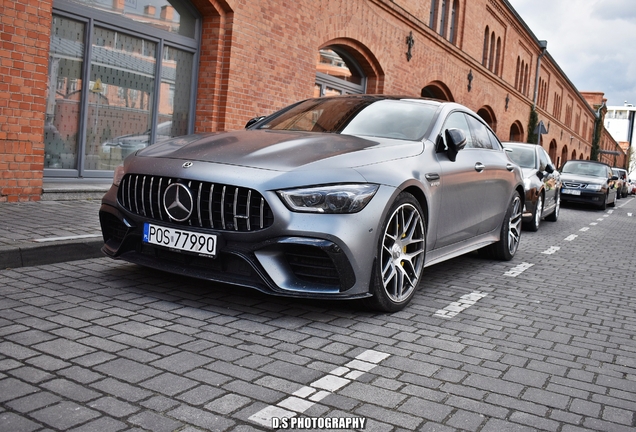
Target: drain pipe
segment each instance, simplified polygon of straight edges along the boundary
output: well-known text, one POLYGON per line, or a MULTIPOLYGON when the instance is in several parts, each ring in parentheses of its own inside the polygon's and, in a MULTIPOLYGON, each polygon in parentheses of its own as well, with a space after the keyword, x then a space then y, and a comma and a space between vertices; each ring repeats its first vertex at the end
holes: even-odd
POLYGON ((541 62, 541 58, 543 57, 546 52, 547 48, 547 41, 542 39, 539 43, 539 47, 541 48, 541 52, 538 57, 536 70, 535 77, 535 83, 533 103, 533 110, 535 110, 538 95, 539 75, 541 62))

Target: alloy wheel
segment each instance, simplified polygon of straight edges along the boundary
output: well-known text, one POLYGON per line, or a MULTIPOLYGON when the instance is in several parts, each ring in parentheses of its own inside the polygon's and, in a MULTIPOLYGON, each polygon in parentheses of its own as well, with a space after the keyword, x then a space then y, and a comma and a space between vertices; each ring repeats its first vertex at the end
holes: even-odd
POLYGON ((521 205, 521 199, 516 195, 511 204, 511 209, 510 218, 508 222, 508 249, 511 255, 514 255, 518 247, 520 240, 522 218, 521 205))

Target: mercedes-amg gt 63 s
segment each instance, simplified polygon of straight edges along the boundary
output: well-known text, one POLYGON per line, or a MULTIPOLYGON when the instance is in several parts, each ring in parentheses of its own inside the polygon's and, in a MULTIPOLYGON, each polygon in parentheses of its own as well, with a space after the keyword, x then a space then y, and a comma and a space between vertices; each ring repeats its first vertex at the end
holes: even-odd
POLYGON ((410 302, 422 280, 424 267, 476 250, 503 261, 512 259, 519 245, 525 192, 520 168, 508 158, 495 134, 475 113, 462 105, 409 97, 360 95, 303 100, 268 116, 251 119, 245 130, 184 136, 149 146, 130 155, 115 171, 112 189, 103 198, 99 215, 105 243, 102 251, 111 257, 178 274, 257 289, 274 295, 323 299, 361 299, 370 308, 389 312, 401 310, 410 302))

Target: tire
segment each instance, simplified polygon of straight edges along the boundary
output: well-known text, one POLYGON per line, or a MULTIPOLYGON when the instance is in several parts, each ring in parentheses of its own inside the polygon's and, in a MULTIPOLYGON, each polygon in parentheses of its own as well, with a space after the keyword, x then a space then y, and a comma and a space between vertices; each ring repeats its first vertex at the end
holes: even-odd
POLYGON ((375 262, 371 283, 371 292, 373 296, 364 301, 365 307, 386 312, 396 312, 402 310, 412 299, 417 289, 424 267, 426 247, 426 227, 421 206, 411 194, 401 193, 392 205, 383 224, 380 238, 377 247, 375 262))
MULTIPOLYGON (((605 210, 607 207, 607 200, 609 196, 609 192, 607 196, 603 201, 602 204, 601 204, 597 207, 601 210, 605 210)), ((616 196, 615 198, 613 203, 615 206, 616 196)))
POLYGON ((609 207, 615 207, 616 205, 616 198, 617 200, 616 196, 613 201, 613 202, 608 204, 609 207))
POLYGON ((537 200, 534 211, 532 217, 532 221, 528 222, 526 226, 527 230, 534 232, 538 231, 541 222, 543 210, 543 194, 540 194, 537 200))
POLYGON ((560 210, 561 200, 559 191, 557 191, 556 194, 555 198, 556 204, 554 209, 553 212, 545 217, 545 220, 552 222, 556 222, 558 219, 559 214, 560 210))
POLYGON ((519 193, 516 191, 511 200, 505 215, 501 228, 499 241, 480 250, 481 255, 504 261, 509 261, 514 257, 519 245, 521 232, 522 212, 521 199, 519 193))

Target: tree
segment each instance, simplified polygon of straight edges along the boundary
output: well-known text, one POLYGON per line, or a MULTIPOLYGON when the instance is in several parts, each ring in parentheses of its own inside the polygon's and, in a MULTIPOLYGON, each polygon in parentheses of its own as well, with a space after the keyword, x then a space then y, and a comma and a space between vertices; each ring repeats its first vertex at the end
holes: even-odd
POLYGON ((538 124, 538 115, 535 109, 533 108, 530 113, 529 121, 528 126, 528 133, 527 142, 529 143, 536 144, 537 142, 537 134, 534 132, 538 124))

